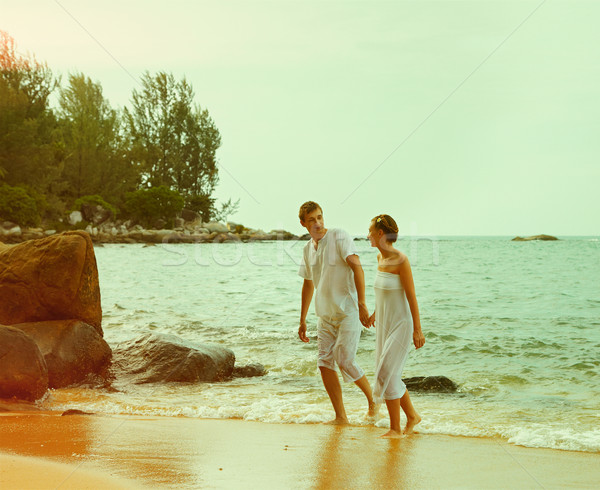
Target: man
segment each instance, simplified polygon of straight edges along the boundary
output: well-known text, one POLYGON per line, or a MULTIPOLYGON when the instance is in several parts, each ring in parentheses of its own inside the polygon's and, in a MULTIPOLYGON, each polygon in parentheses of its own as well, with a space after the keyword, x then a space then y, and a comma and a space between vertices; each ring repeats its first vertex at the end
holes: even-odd
POLYGON ((303 279, 300 325, 298 332, 301 341, 308 342, 306 318, 311 301, 316 288, 315 303, 315 311, 318 318, 318 364, 323 382, 335 411, 335 419, 330 423, 347 425, 348 421, 343 402, 341 387, 335 365, 337 364, 346 382, 353 381, 363 392, 367 398, 369 407, 367 415, 371 417, 376 413, 370 385, 363 371, 354 361, 362 328, 361 323, 366 326, 370 318, 365 301, 365 290, 364 273, 351 237, 342 229, 325 229, 322 209, 316 202, 308 201, 300 207, 299 216, 301 225, 306 228, 311 238, 304 248, 299 274, 303 279))

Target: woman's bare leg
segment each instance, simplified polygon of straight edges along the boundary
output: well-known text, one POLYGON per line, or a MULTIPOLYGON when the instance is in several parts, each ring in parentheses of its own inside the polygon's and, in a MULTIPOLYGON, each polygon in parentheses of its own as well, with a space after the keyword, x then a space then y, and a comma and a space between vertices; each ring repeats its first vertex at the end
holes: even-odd
POLYGON ((408 435, 414 433, 414 427, 421 421, 421 417, 416 411, 414 407, 410 398, 408 389, 404 394, 399 400, 400 405, 405 414, 407 418, 407 422, 406 426, 404 430, 404 434, 408 435))
POLYGON ((385 400, 389 415, 390 419, 390 430, 380 437, 391 438, 398 438, 402 437, 402 431, 400 427, 400 399, 396 399, 392 400, 385 400))

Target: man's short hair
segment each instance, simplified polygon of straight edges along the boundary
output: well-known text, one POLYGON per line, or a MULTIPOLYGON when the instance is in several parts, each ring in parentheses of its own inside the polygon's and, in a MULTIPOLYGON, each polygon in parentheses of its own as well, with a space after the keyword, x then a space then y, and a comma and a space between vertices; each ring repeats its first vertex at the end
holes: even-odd
POLYGON ((312 212, 316 209, 318 208, 321 212, 322 214, 322 209, 320 205, 317 203, 313 201, 308 201, 301 205, 299 212, 299 219, 303 222, 306 216, 306 215, 312 212))

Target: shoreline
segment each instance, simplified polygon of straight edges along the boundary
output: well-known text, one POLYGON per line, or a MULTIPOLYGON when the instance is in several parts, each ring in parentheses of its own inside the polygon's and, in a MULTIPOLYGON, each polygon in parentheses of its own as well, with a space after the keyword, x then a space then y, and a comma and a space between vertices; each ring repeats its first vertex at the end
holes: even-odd
POLYGON ((99 487, 174 486, 181 488, 231 488, 241 484, 266 488, 405 488, 477 487, 502 488, 513 486, 524 488, 593 487, 600 479, 600 454, 516 446, 499 439, 425 434, 404 437, 400 440, 379 438, 384 429, 368 426, 331 426, 320 424, 277 424, 231 419, 195 419, 176 417, 80 415, 61 416, 60 412, 43 412, 15 406, 8 410, 6 406, 0 406, 0 458, 3 470, 0 474, 0 486, 10 488, 5 482, 19 482, 19 487, 56 488, 36 479, 46 464, 60 464, 52 470, 63 476, 72 475, 61 488, 99 487), (106 486, 91 484, 93 478, 105 478, 106 486), (76 486, 71 478, 80 478, 76 486), (22 457, 35 459, 17 460, 22 457))
MULTIPOLYGON (((238 243, 280 241, 300 240, 304 238, 288 232, 275 232, 251 235, 228 232, 195 233, 185 232, 181 230, 146 230, 133 232, 113 234, 107 233, 91 234, 84 230, 70 229, 64 231, 83 231, 89 234, 94 245, 113 244, 159 244, 164 243, 168 244, 189 243, 238 243)), ((37 240, 60 234, 54 230, 33 232, 26 230, 18 234, 6 235, 0 234, 0 244, 15 245, 31 240, 37 240)))

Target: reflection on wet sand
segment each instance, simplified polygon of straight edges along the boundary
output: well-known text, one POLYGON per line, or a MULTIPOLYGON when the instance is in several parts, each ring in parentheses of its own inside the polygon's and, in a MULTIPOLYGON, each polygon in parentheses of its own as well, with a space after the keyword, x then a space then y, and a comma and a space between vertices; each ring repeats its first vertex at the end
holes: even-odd
MULTIPOLYGON (((449 487, 492 488, 547 486, 552 487, 592 487, 600 478, 600 467, 597 454, 521 448, 491 439, 476 439, 429 435, 408 436, 400 440, 379 438, 383 430, 373 427, 273 424, 233 420, 208 420, 184 418, 154 418, 110 417, 76 415, 63 417, 52 414, 0 413, 0 452, 39 457, 72 464, 74 469, 63 488, 74 487, 78 477, 90 470, 101 470, 105 475, 126 478, 140 485, 186 488, 309 488, 325 489, 380 488, 445 488, 449 487)), ((20 469, 14 481, 31 482, 32 475, 20 469)), ((6 471, 2 466, 0 486, 6 471)))
POLYGON ((407 461, 410 461, 410 438, 406 437, 402 439, 383 439, 378 437, 382 431, 373 428, 357 427, 331 426, 329 431, 322 440, 316 462, 319 466, 316 476, 315 489, 342 489, 362 487, 371 488, 405 488, 407 461))

